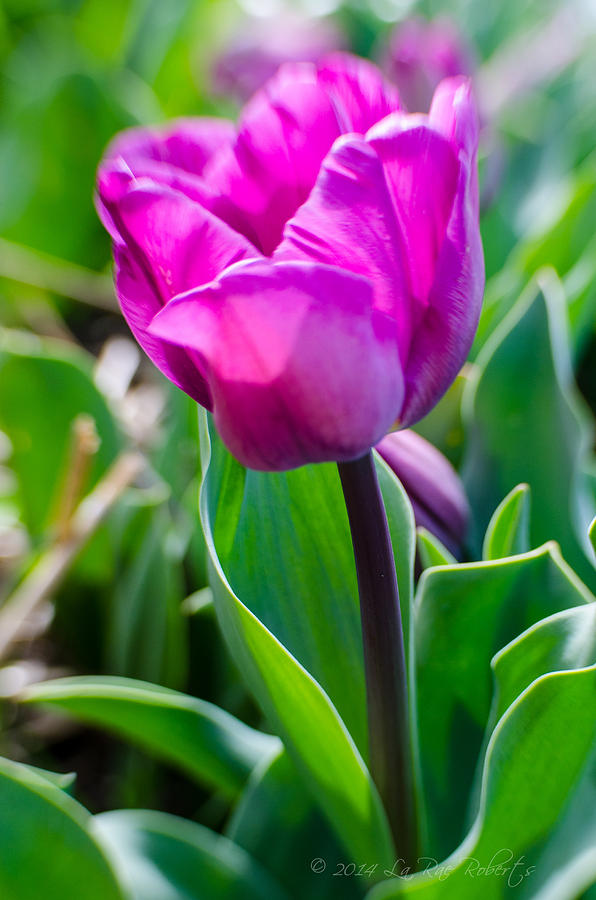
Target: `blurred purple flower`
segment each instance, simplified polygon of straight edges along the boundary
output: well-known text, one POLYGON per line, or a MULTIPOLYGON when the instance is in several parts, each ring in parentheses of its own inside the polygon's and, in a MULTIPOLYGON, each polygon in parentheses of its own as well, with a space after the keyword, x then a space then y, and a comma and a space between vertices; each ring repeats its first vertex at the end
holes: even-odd
POLYGON ((452 23, 444 18, 428 21, 414 16, 397 25, 392 34, 384 59, 383 68, 396 84, 403 102, 410 111, 424 111, 428 110, 434 91, 442 79, 459 75, 472 75, 475 68, 473 55, 452 23))
POLYGON ((388 435, 375 447, 401 481, 411 501, 417 526, 425 528, 439 539, 454 556, 460 558, 469 518, 469 505, 458 475, 444 455, 430 443, 410 429, 388 435))
POLYGON ((447 389, 467 356, 477 325, 484 283, 483 255, 479 231, 476 162, 478 131, 476 109, 466 79, 445 80, 437 90, 428 116, 409 116, 400 109, 397 94, 371 63, 340 53, 319 64, 286 64, 244 108, 238 127, 220 120, 180 120, 161 130, 134 129, 115 138, 98 171, 98 208, 113 239, 117 294, 131 330, 152 360, 171 380, 211 411, 227 448, 244 464, 255 469, 282 470, 311 462, 356 459, 379 441, 397 420, 403 428, 421 418, 447 389))
POLYGON ((310 62, 317 63, 332 52, 345 49, 346 40, 338 25, 329 19, 316 19, 287 13, 282 15, 247 21, 242 31, 231 38, 225 49, 215 60, 212 67, 212 86, 215 93, 232 97, 242 103, 246 101, 273 76, 284 62, 310 62))

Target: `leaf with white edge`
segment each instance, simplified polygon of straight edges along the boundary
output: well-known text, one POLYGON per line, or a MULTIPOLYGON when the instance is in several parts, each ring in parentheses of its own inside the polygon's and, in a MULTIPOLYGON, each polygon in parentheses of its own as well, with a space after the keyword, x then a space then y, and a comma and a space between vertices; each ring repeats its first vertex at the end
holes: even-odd
POLYGON ((276 737, 256 731, 213 704, 163 687, 134 680, 107 676, 101 677, 82 676, 59 679, 31 686, 23 694, 23 701, 48 705, 90 724, 105 728, 144 749, 163 761, 175 765, 195 780, 219 789, 228 797, 237 796, 255 766, 280 750, 280 742, 276 737))
POLYGON ((587 536, 587 528, 596 511, 596 505, 583 471, 585 460, 590 451, 592 430, 591 419, 573 381, 567 334, 565 298, 554 272, 544 270, 523 295, 484 347, 464 396, 464 417, 467 424, 467 443, 463 476, 475 521, 477 539, 484 530, 493 511, 504 495, 520 483, 528 483, 532 491, 531 546, 537 546, 553 538, 560 543, 564 556, 589 586, 596 584, 596 574, 590 561, 591 551, 587 536))
POLYGON ((362 755, 337 710, 345 712, 360 741, 364 741, 364 689, 355 577, 346 513, 341 506, 339 478, 331 466, 313 466, 286 473, 245 472, 208 432, 206 416, 201 416, 202 473, 201 516, 209 554, 210 579, 217 616, 233 658, 274 730, 280 736, 305 784, 328 818, 352 858, 362 864, 375 857, 387 864, 394 854, 385 812, 362 755), (305 666, 311 666, 323 684, 305 666))
POLYGON ((520 694, 538 678, 551 672, 589 667, 596 664, 596 602, 562 611, 544 619, 531 627, 496 654, 492 662, 495 681, 495 694, 492 715, 496 723, 520 694))
POLYGON ((530 524, 530 506, 531 500, 530 489, 527 484, 520 484, 511 491, 498 506, 490 520, 484 540, 482 555, 484 560, 493 560, 521 554, 530 550, 529 528, 530 524))
POLYGON ((422 567, 424 569, 438 566, 456 564, 457 560, 436 536, 423 527, 416 528, 417 538, 417 547, 422 567))
MULTIPOLYGON (((555 672, 581 669, 596 666, 596 603, 562 611, 537 623, 497 653, 492 662, 495 684, 491 722, 487 728, 487 741, 501 718, 523 692, 544 675, 555 672)), ((596 772, 592 764, 588 764, 551 835, 539 849, 529 894, 520 887, 520 896, 552 900, 574 900, 581 891, 596 880, 596 772)), ((596 763, 596 743, 589 757, 596 763)), ((478 797, 482 787, 478 784, 478 797)))
POLYGON ((547 615, 594 600, 593 596, 563 561, 556 544, 548 544, 529 553, 500 560, 434 568, 423 573, 418 586, 414 620, 417 717, 420 755, 428 824, 428 853, 439 858, 446 856, 463 836, 469 796, 490 710, 492 693, 491 660, 495 653, 524 630, 547 615))
MULTIPOLYGON (((208 462, 203 461, 205 476, 205 513, 209 515, 214 547, 231 589, 275 637, 294 655, 329 695, 363 756, 367 755, 367 735, 362 642, 357 584, 350 531, 337 468, 332 464, 306 466, 287 472, 260 472, 244 469, 226 450, 207 416, 200 412, 202 443, 208 449, 208 462), (342 654, 336 653, 339 642, 342 654)), ((414 524, 410 503, 395 475, 380 457, 376 458, 377 471, 387 510, 391 537, 396 549, 396 563, 405 635, 407 640, 413 576, 414 524)))
POLYGON ((90 831, 91 815, 62 790, 31 768, 0 758, 0 896, 5 900, 39 900, 41 894, 45 900, 64 900, 73 896, 80 900, 123 900, 123 895, 106 856, 90 831))
POLYGON ((580 891, 593 884, 593 868, 587 866, 588 857, 593 857, 596 840, 596 666, 582 669, 553 673, 540 677, 509 707, 492 734, 484 761, 480 807, 471 831, 451 856, 419 875, 386 882, 374 888, 367 900, 386 900, 414 896, 420 900, 504 900, 512 894, 525 900, 574 900, 580 891), (571 860, 564 855, 574 840, 579 853, 571 860), (587 835, 577 825, 589 822, 587 835))
POLYGON ((71 794, 71 789, 74 785, 77 777, 75 772, 59 773, 26 764, 20 764, 25 768, 33 773, 33 775, 46 779, 52 786, 71 794))
POLYGON ((111 859, 126 893, 127 900, 232 900, 288 900, 288 896, 267 872, 254 861, 245 851, 227 839, 193 822, 161 812, 146 810, 123 810, 95 815, 93 823, 95 836, 111 859))
MULTIPOLYGON (((495 689, 490 720, 486 734, 487 742, 502 715, 531 684, 544 675, 554 672, 573 670, 596 665, 596 604, 590 604, 562 611, 537 623, 496 654, 491 664, 494 673, 495 689)), ((596 777, 593 765, 588 767, 555 828, 539 853, 531 896, 552 900, 575 899, 582 889, 596 880, 596 777)), ((479 771, 479 782, 475 793, 479 798, 481 788, 479 771)), ((596 763, 596 745, 591 756, 596 763)))

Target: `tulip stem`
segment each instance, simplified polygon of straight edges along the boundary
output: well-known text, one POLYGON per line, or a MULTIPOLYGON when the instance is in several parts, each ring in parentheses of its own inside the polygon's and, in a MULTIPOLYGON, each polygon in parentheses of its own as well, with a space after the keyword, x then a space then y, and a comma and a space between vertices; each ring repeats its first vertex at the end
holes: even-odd
POLYGON ((408 693, 403 635, 396 570, 385 509, 376 474, 372 451, 357 460, 338 464, 352 537, 358 582, 364 653, 369 739, 369 768, 384 805, 402 867, 415 871, 417 858, 417 823, 409 719, 408 693))

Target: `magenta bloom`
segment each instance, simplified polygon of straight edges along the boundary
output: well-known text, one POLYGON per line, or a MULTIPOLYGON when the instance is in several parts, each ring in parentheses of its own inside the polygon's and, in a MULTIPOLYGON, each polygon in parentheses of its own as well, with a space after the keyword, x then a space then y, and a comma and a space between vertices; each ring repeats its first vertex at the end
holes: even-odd
POLYGON ((396 423, 403 427, 422 417, 446 390, 466 358, 477 324, 484 283, 483 257, 479 232, 476 166, 477 116, 466 79, 446 80, 437 90, 429 116, 410 116, 401 110, 396 93, 371 63, 341 54, 320 65, 288 64, 246 105, 237 128, 221 120, 180 120, 161 130, 133 130, 118 136, 109 148, 98 172, 98 206, 113 240, 118 297, 131 329, 151 359, 170 379, 212 412, 226 446, 243 464, 256 469, 283 470, 311 462, 355 459, 367 451, 396 423))
POLYGON ((469 505, 461 481, 451 464, 439 450, 415 432, 408 429, 388 435, 375 447, 400 480, 410 499, 414 513, 416 525, 425 528, 439 539, 452 554, 459 559, 469 520, 469 505))
POLYGON ((396 84, 402 99, 411 110, 424 111, 428 109, 435 89, 442 79, 459 75, 471 75, 475 69, 471 51, 465 44, 452 22, 446 19, 426 20, 415 16, 397 25, 391 36, 389 46, 385 56, 383 68, 396 84))

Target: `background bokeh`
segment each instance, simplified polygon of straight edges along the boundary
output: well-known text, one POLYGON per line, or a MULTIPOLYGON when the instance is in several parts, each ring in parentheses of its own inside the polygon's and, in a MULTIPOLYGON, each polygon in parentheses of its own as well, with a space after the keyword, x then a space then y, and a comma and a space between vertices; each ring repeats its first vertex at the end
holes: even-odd
MULTIPOLYGON (((150 462, 132 487, 124 484, 101 523, 47 591, 35 596, 9 643, 0 646, 0 755, 62 772, 77 771, 76 795, 93 813, 117 807, 154 807, 190 817, 217 830, 227 817, 230 801, 219 793, 192 786, 180 775, 114 737, 12 702, 28 684, 62 673, 110 674, 144 679, 213 701, 250 724, 262 726, 261 716, 244 689, 219 636, 206 583, 204 543, 196 512, 199 462, 195 406, 142 359, 118 311, 112 288, 109 242, 92 205, 95 170, 106 143, 121 128, 186 115, 236 116, 245 86, 274 63, 300 54, 302 38, 314 55, 334 45, 372 57, 398 78, 391 55, 395 27, 411 16, 449 18, 475 82, 483 126, 481 153, 482 224, 487 272, 486 302, 470 365, 537 270, 553 265, 565 291, 573 372, 582 393, 575 398, 586 421, 596 406, 594 321, 596 310, 596 6, 593 0, 459 0, 411 3, 401 0, 284 3, 275 0, 103 0, 1 0, 0 11, 0 603, 24 602, 18 591, 56 548, 77 502, 105 479, 124 450, 140 450, 150 462)), ((458 409, 462 378, 421 429, 457 466, 462 463, 464 440, 458 409)), ((586 427, 582 475, 593 504, 592 442, 586 427)), ((543 396, 535 390, 539 413, 543 396)))

